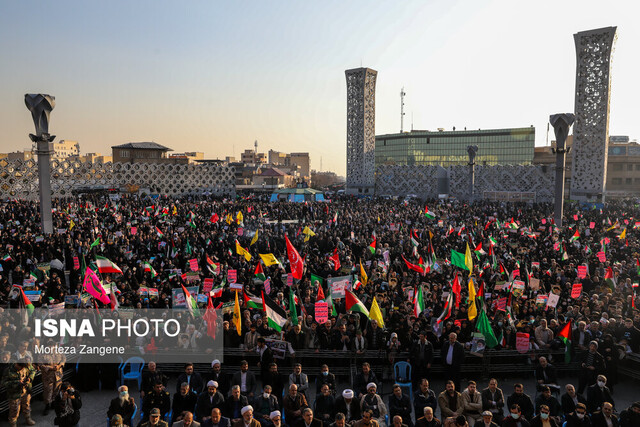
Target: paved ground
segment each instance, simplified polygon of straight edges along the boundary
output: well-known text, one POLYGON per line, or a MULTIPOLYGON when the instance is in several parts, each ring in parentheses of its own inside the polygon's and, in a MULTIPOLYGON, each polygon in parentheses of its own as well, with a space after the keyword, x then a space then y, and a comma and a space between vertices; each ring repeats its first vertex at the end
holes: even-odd
MULTIPOLYGON (((94 391, 82 394, 83 406, 81 411, 82 417, 79 427, 89 427, 98 426, 103 427, 107 425, 106 412, 110 400, 116 396, 116 392, 112 390, 94 391)), ((640 385, 637 381, 630 379, 622 379, 622 383, 618 384, 614 390, 614 396, 617 410, 620 411, 626 408, 635 400, 640 400, 640 385)), ((507 380, 499 379, 499 385, 507 395, 511 394, 513 383, 520 382, 525 385, 525 392, 534 398, 534 381, 531 375, 524 377, 514 376, 507 380)), ((38 399, 32 405, 34 418, 38 425, 47 426, 53 425, 53 411, 46 417, 42 416, 43 402, 38 399)), ((444 381, 435 379, 430 386, 434 391, 439 392, 444 389, 444 381)), ((139 394, 134 390, 138 387, 131 381, 131 392, 139 405, 139 394)), ((570 378, 561 378, 561 386, 569 382, 577 386, 577 380, 570 378)), ((384 380, 384 387, 385 393, 389 393, 392 382, 384 380)), ((175 379, 169 383, 169 390, 175 390, 175 379)), ((479 383, 479 388, 485 388, 487 380, 479 383)), ((5 425, 7 418, 3 418, 0 425, 5 425)), ((313 401, 315 393, 312 392, 309 401, 313 401)), ((340 389, 346 388, 347 384, 340 384, 340 389)), ((388 398, 384 397, 385 403, 388 398)), ((439 416, 439 409, 436 414, 439 416)))

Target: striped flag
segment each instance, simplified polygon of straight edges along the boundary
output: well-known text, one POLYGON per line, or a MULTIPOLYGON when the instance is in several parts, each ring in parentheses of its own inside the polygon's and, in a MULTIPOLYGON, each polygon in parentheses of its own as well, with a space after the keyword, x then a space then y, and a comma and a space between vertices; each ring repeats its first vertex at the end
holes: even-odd
POLYGON ((263 291, 262 296, 262 302, 267 319, 268 326, 273 329, 280 333, 287 321, 287 316, 285 310, 273 301, 272 299, 267 296, 265 296, 263 291))
POLYGON ((182 289, 184 294, 187 307, 191 316, 195 318, 200 316, 200 312, 198 308, 197 303, 195 299, 185 287, 181 284, 182 289))
POLYGON ((425 305, 422 285, 420 285, 414 297, 414 315, 417 317, 424 311, 425 305))
POLYGON ((445 306, 442 313, 439 317, 436 322, 438 325, 443 321, 447 319, 451 316, 452 309, 453 303, 454 305, 453 298, 453 292, 449 292, 445 306))
POLYGON ((123 274, 122 270, 114 263, 108 259, 100 256, 96 256, 96 264, 100 273, 106 273, 104 274, 114 273, 123 274))

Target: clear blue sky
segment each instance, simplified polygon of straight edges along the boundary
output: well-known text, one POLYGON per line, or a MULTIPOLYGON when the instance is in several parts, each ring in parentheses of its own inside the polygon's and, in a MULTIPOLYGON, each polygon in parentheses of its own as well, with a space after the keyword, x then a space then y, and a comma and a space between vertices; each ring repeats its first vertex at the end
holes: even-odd
POLYGON ((244 1, 2 1, 0 10, 0 153, 30 147, 27 134, 34 131, 31 118, 22 100, 27 91, 55 94, 57 105, 52 116, 50 130, 61 139, 79 140, 82 152, 110 153, 110 146, 132 141, 155 141, 178 151, 204 151, 208 159, 240 153, 258 139, 260 150, 309 151, 315 170, 323 157, 323 169, 346 173, 346 94, 344 70, 362 65, 377 69, 376 134, 399 132, 400 87, 407 91, 405 129, 410 128, 412 112, 415 129, 516 127, 535 125, 538 145, 545 144, 547 119, 550 113, 573 111, 575 62, 573 33, 606 26, 618 26, 618 41, 614 57, 610 133, 640 137, 639 69, 640 35, 638 2, 566 1, 515 2, 511 1, 244 1))

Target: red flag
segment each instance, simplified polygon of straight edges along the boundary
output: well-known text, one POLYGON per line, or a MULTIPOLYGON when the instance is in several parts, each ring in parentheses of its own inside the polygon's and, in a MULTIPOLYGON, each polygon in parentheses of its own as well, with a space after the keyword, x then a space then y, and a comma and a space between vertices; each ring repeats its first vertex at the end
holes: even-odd
POLYGON ((333 255, 328 258, 334 263, 334 271, 335 271, 339 270, 341 266, 339 258, 339 256, 337 248, 333 250, 335 251, 334 252, 333 255))
POLYGON ((207 335, 214 339, 216 338, 216 332, 217 324, 216 326, 217 318, 217 314, 214 308, 211 297, 209 295, 206 311, 203 318, 207 323, 207 335))
POLYGON ((413 264, 406 260, 406 259, 403 254, 402 257, 402 258, 405 262, 408 268, 411 270, 424 274, 424 268, 418 265, 413 264))
POLYGON ((285 239, 286 243, 288 258, 290 263, 291 273, 294 278, 301 280, 303 275, 303 268, 304 270, 303 262, 299 254, 286 235, 285 234, 285 239))
POLYGON ((316 301, 321 301, 325 299, 325 297, 321 283, 318 287, 318 293, 316 299, 316 301))
POLYGON ((217 213, 214 213, 210 218, 209 222, 210 221, 212 223, 217 223, 219 219, 219 217, 217 213))
POLYGON ((456 298, 456 309, 459 308, 459 304, 461 299, 461 285, 459 281, 458 275, 456 272, 452 286, 452 292, 455 294, 456 298))

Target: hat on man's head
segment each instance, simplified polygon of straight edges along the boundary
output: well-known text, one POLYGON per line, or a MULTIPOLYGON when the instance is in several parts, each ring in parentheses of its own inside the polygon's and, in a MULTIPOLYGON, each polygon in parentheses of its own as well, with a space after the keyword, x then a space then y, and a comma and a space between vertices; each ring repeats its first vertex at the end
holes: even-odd
POLYGON ((161 415, 160 410, 159 408, 154 408, 150 411, 150 415, 159 415, 157 416, 161 415))
POLYGON ((280 411, 276 410, 274 411, 272 411, 269 415, 270 419, 274 419, 276 417, 281 417, 281 415, 280 411))
POLYGON ((342 396, 346 399, 352 399, 354 396, 354 392, 350 389, 346 389, 342 392, 342 396))
POLYGON ((253 407, 250 405, 246 405, 248 406, 244 406, 241 410, 241 414, 243 415, 248 411, 250 410, 253 411, 253 407))
POLYGON ((208 380, 207 387, 213 387, 218 388, 218 383, 216 381, 210 380, 209 382, 208 380))

